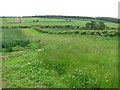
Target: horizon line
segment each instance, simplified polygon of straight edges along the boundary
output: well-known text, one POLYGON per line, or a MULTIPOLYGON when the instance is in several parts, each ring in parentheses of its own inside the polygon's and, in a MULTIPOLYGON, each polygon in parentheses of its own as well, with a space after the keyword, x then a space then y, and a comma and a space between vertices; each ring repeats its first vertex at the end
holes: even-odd
MULTIPOLYGON (((95 18, 100 17, 113 18, 117 18, 115 17, 111 17, 107 16, 109 17, 105 16, 94 16, 96 17, 92 16, 84 16, 72 15, 22 15, 16 16, 18 15, 14 16, 10 16, 12 15, 8 16, 0 16, 0 18, 3 17, 35 17, 39 16, 37 17, 42 16, 61 16, 65 17, 63 16, 70 17, 88 17, 95 18)), ((118 16, 117 19, 119 19, 118 16)))

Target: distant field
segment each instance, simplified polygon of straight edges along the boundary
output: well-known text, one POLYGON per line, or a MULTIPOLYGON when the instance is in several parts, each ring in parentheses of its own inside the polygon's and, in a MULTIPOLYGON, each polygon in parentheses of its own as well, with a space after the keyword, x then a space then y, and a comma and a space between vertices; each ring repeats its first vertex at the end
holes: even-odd
MULTIPOLYGON (((21 26, 29 25, 27 26, 36 25, 51 25, 49 26, 56 25, 70 25, 84 27, 87 22, 90 22, 90 20, 83 20, 85 19, 77 20, 72 19, 74 20, 70 19, 73 20, 71 22, 67 21, 65 20, 67 19, 60 19, 56 18, 56 19, 42 18, 24 18, 22 19, 22 23, 14 23, 15 21, 15 19, 11 18, 4 18, 2 19, 3 25, 4 26, 16 26, 23 25, 21 26), (39 22, 32 22, 35 20, 39 20, 39 22)), ((105 21, 105 24, 109 27, 118 28, 118 24, 114 23, 108 22, 105 21)))

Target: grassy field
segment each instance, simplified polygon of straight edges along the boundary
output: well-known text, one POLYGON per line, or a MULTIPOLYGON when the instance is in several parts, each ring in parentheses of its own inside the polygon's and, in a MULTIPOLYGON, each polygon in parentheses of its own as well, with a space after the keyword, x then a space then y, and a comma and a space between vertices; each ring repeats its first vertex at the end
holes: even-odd
MULTIPOLYGON (((4 57, 2 61, 2 65, 3 73, 2 71, 3 83, 3 88, 117 88, 118 86, 118 37, 116 36, 113 37, 109 36, 90 35, 86 34, 84 35, 78 34, 72 33, 74 34, 52 34, 40 32, 37 30, 33 28, 20 28, 16 29, 3 29, 2 32, 2 43, 7 42, 9 42, 9 46, 12 50, 8 52, 5 49, 9 47, 4 47, 2 50, 2 57, 4 57), (13 44, 13 42, 18 42, 16 43, 13 44), (11 45, 12 42, 12 46, 11 45)), ((40 25, 41 23, 54 25, 63 25, 63 23, 67 25, 78 25, 80 26, 85 25, 85 21, 79 21, 67 22, 63 20, 59 21, 58 19, 49 19, 43 22, 31 23, 36 25, 36 24, 40 25)), ((43 30, 48 31, 55 32, 64 31, 75 31, 71 29, 56 29, 48 28, 43 30)), ((14 25, 16 25, 12 23, 6 23, 5 26, 14 25)), ((24 24, 30 25, 30 23, 21 23, 22 25, 26 25, 24 24)), ((32 19, 27 19, 29 20, 24 20, 27 22, 31 20, 32 19)), ((109 23, 110 26, 115 23, 109 23)), ((92 32, 96 32, 96 30, 91 30, 92 32)), ((44 17, 43 19, 40 20, 44 20, 44 17)))

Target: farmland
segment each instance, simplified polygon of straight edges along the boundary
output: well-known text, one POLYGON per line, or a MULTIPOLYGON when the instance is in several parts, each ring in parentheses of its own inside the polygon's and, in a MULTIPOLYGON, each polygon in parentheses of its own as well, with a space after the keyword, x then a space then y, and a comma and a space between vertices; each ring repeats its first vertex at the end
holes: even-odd
POLYGON ((66 18, 23 18, 21 23, 17 23, 13 22, 14 18, 2 18, 3 23, 2 28, 1 34, 2 32, 2 57, 6 57, 2 61, 2 65, 3 73, 2 71, 3 84, 3 88, 60 88, 118 88, 118 35, 119 37, 118 31, 118 27, 116 23, 109 22, 103 21, 107 27, 103 30, 85 30, 85 25, 91 20, 74 19, 70 19, 73 21, 66 21, 66 18), (33 22, 34 20, 38 20, 38 22, 33 22))

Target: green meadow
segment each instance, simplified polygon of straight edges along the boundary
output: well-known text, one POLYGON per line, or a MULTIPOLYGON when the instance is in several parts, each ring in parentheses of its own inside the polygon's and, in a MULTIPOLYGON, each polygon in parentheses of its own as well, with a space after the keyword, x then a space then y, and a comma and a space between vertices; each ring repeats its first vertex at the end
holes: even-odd
POLYGON ((23 18, 21 23, 17 23, 13 22, 15 18, 3 18, 3 28, 1 32, 2 34, 2 51, 1 49, 2 54, 1 59, 2 57, 2 71, 3 69, 2 76, 3 88, 117 88, 118 86, 118 32, 116 28, 118 28, 116 23, 113 23, 104 21, 105 25, 110 28, 103 30, 84 30, 83 28, 89 20, 80 20, 74 19, 70 22, 66 21, 64 18, 60 19, 56 18, 23 18), (39 20, 39 22, 33 22, 33 20, 39 20), (77 29, 76 26, 80 26, 77 29))

